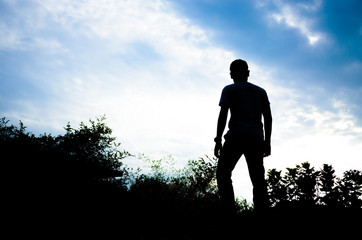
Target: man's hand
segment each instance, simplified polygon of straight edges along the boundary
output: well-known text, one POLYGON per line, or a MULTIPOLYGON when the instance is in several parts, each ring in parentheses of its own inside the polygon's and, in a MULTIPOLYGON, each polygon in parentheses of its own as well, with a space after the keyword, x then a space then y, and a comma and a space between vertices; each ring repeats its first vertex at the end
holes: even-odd
POLYGON ((268 142, 264 142, 263 151, 263 156, 266 157, 271 155, 271 144, 268 142))
POLYGON ((214 150, 214 154, 216 158, 219 158, 220 156, 220 152, 222 148, 222 145, 221 140, 220 142, 216 142, 214 150))

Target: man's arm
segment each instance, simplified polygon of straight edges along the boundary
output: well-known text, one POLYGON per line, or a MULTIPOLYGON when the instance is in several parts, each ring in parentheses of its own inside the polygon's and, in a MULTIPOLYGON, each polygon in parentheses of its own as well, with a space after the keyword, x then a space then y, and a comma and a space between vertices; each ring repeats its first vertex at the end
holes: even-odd
POLYGON ((271 142, 272 124, 272 118, 270 106, 268 105, 265 112, 263 114, 264 122, 265 134, 264 157, 266 157, 270 155, 271 153, 271 142))
POLYGON ((221 107, 218 119, 217 128, 217 135, 215 139, 216 144, 215 147, 214 151, 214 155, 218 158, 220 157, 220 151, 222 147, 222 137, 224 130, 226 126, 227 119, 228 113, 229 108, 225 106, 221 106, 221 107))

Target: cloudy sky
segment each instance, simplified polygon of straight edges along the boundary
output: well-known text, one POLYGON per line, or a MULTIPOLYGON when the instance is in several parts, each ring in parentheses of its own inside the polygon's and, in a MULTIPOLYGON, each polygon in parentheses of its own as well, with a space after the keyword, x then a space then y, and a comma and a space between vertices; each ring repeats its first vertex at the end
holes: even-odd
MULTIPOLYGON (((189 159, 195 159, 206 154, 212 155, 219 108, 218 104, 222 88, 231 83, 228 69, 230 62, 237 58, 248 60, 251 73, 249 81, 262 87, 268 92, 273 114, 272 156, 265 159, 266 168, 284 169, 308 160, 317 169, 324 163, 332 164, 340 176, 344 170, 362 169, 362 111, 360 105, 362 101, 362 20, 361 16, 362 2, 358 0, 333 1, 237 0, 220 1, 212 0, 157 0, 153 1, 63 0, 0 0, 0 115, 9 119, 15 124, 21 119, 31 132, 38 134, 46 132, 55 135, 65 133, 63 128, 69 120, 76 127, 80 122, 106 114, 107 122, 124 149, 136 154, 141 153, 157 158, 172 154, 180 167, 189 159)), ((251 199, 251 185, 248 178, 246 166, 242 158, 233 176, 237 194, 251 199)))

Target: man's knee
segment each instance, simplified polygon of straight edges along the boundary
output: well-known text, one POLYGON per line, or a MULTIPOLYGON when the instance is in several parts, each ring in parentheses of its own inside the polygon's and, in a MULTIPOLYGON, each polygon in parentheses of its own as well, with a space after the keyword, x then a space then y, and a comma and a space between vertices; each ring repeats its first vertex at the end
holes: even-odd
POLYGON ((216 177, 218 182, 231 182, 231 173, 230 173, 226 171, 218 170, 216 173, 216 177))
POLYGON ((218 185, 231 184, 232 182, 231 178, 232 174, 229 170, 218 165, 216 173, 216 177, 218 185))

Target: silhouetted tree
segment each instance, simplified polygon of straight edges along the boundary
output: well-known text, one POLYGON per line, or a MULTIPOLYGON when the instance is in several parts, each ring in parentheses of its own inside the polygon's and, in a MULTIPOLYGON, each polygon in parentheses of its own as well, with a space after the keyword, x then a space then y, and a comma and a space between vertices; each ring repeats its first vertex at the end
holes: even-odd
POLYGON ((335 171, 331 165, 325 164, 324 163, 323 167, 320 172, 320 192, 319 201, 321 205, 324 205, 332 207, 338 207, 342 206, 341 201, 341 195, 336 184, 336 178, 335 171))
POLYGON ((88 125, 81 123, 78 129, 71 128, 69 122, 65 128, 66 134, 55 137, 45 134, 37 136, 26 131, 26 127, 20 122, 19 127, 8 125, 9 121, 2 117, 0 123, 1 164, 6 176, 8 191, 7 196, 27 202, 37 203, 38 205, 51 204, 87 197, 96 198, 102 195, 111 195, 121 189, 125 190, 128 172, 123 166, 122 159, 127 156, 127 152, 118 150, 119 144, 115 143, 115 138, 111 136, 112 130, 104 124, 105 116, 94 121, 90 120, 88 125))
POLYGON ((362 208, 362 185, 362 172, 357 170, 351 170, 344 172, 343 179, 336 178, 333 167, 330 165, 324 164, 322 169, 319 171, 314 170, 307 161, 293 168, 287 168, 287 172, 283 177, 280 172, 275 169, 268 170, 267 179, 269 198, 271 206, 296 206, 305 208, 309 208, 315 206, 342 207, 353 207, 362 208))
POLYGON ((283 171, 277 171, 276 169, 272 169, 268 171, 267 185, 269 197, 269 200, 272 206, 281 205, 285 205, 288 201, 286 180, 282 177, 281 172, 283 171))
POLYGON ((343 206, 347 207, 360 208, 362 207, 362 172, 357 170, 351 170, 344 172, 343 177, 344 178, 338 181, 338 186, 339 190, 341 193, 341 200, 343 204, 343 206))

